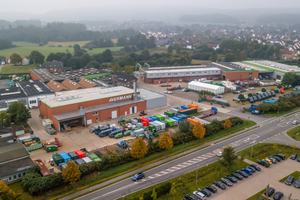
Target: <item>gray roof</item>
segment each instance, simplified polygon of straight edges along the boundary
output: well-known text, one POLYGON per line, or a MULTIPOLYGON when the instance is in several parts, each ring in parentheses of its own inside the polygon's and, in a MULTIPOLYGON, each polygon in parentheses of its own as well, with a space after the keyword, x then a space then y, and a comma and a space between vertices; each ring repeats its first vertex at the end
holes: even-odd
POLYGON ((58 61, 52 60, 54 61, 48 61, 43 63, 42 66, 44 68, 50 68, 63 67, 63 62, 59 61, 58 61))
POLYGON ((0 89, 0 101, 3 100, 13 99, 24 98, 27 96, 25 94, 20 88, 16 87, 10 87, 12 88, 0 89))
POLYGON ((64 79, 64 78, 57 76, 47 71, 47 69, 31 69, 31 71, 35 74, 44 82, 49 82, 51 80, 59 81, 63 81, 64 79))
POLYGON ((7 163, 3 164, 0 164, 0 177, 8 176, 8 175, 24 171, 25 170, 27 170, 34 166, 35 164, 30 157, 29 157, 22 159, 7 163))
POLYGON ((140 91, 140 95, 142 99, 147 100, 154 99, 162 97, 166 97, 166 95, 162 93, 157 92, 153 90, 151 90, 147 88, 138 88, 138 91, 140 91))
POLYGON ((25 147, 20 143, 17 141, 12 142, 14 143, 1 143, 0 146, 0 163, 8 161, 19 158, 27 156, 29 156, 29 154, 25 147))
POLYGON ((47 85, 40 80, 29 80, 31 81, 26 81, 18 82, 17 85, 18 86, 22 89, 27 96, 33 96, 45 94, 49 94, 54 93, 47 85))

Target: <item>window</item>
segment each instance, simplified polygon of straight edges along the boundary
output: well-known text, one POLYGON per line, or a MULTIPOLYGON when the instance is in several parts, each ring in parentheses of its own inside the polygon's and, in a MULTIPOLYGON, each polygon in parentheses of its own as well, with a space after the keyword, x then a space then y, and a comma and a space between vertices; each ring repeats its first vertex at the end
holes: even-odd
POLYGON ((96 121, 98 121, 98 118, 96 118, 96 121))
POLYGON ((188 72, 186 72, 186 74, 191 74, 188 72))
POLYGON ((22 176, 22 174, 18 174, 18 178, 21 178, 22 176))
POLYGON ((26 172, 23 172, 23 176, 27 175, 26 174, 26 172))
POLYGON ((92 116, 97 115, 98 115, 98 112, 96 112, 92 114, 94 115, 92 116))
POLYGON ((174 75, 177 75, 179 73, 174 73, 174 75))
POLYGON ((31 99, 30 104, 35 104, 36 102, 36 100, 32 100, 31 99))
POLYGON ((10 182, 12 179, 11 175, 8 179, 10 182))
POLYGON ((17 177, 17 175, 14 175, 14 179, 18 178, 17 177))
POLYGON ((165 75, 165 73, 162 73, 162 75, 165 75))
POLYGON ((171 75, 171 73, 168 73, 168 75, 171 75))
POLYGON ((155 74, 155 76, 159 76, 159 74, 155 74))
POLYGON ((192 74, 195 74, 197 72, 192 72, 192 74))

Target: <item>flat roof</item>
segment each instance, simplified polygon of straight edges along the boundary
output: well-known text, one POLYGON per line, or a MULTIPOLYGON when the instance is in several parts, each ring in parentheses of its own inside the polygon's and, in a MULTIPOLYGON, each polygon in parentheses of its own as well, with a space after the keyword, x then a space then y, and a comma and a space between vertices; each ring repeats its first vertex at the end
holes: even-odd
POLYGON ((0 89, 0 101, 3 100, 14 99, 21 98, 25 98, 26 96, 22 89, 18 87, 10 87, 12 88, 0 89))
POLYGON ((90 88, 86 89, 82 89, 67 91, 57 92, 55 97, 45 98, 47 99, 42 99, 41 101, 46 104, 50 107, 57 107, 62 106, 79 103, 82 102, 86 102, 94 100, 107 98, 117 96, 125 95, 134 93, 134 90, 126 87, 120 86, 116 87, 102 89, 98 87, 90 88))
POLYGON ((47 71, 47 69, 31 69, 31 71, 37 75, 43 82, 48 82, 52 80, 59 81, 57 80, 62 80, 60 81, 64 80, 64 78, 57 76, 47 71))
POLYGON ((34 96, 38 95, 49 94, 54 93, 49 87, 40 80, 31 80, 27 81, 17 82, 16 85, 20 87, 24 92, 27 96, 34 96))
POLYGON ((220 69, 216 67, 212 67, 208 68, 204 67, 206 68, 191 68, 179 69, 175 69, 159 70, 155 70, 147 71, 147 74, 156 73, 168 73, 172 72, 173 73, 188 72, 204 71, 209 71, 210 69, 210 71, 214 70, 218 70, 219 71, 220 69))
POLYGON ((147 67, 141 68, 145 71, 160 70, 167 70, 182 69, 197 68, 204 68, 207 66, 205 65, 190 65, 188 66, 173 66, 157 67, 147 67))
POLYGON ((110 69, 102 69, 88 68, 86 69, 82 68, 78 70, 74 70, 63 72, 53 74, 55 75, 62 78, 67 79, 77 79, 83 76, 87 76, 97 74, 110 73, 113 71, 110 69))
POLYGON ((293 73, 300 73, 300 68, 297 66, 293 65, 289 65, 266 60, 254 60, 252 61, 243 61, 243 63, 244 63, 255 66, 267 69, 284 73, 292 72, 293 73))
POLYGON ((224 71, 240 71, 251 70, 251 68, 249 67, 243 66, 238 63, 234 62, 212 62, 210 63, 206 63, 206 65, 212 67, 216 67, 224 71))
POLYGON ((151 90, 147 88, 138 88, 138 89, 140 93, 141 98, 145 100, 149 100, 163 97, 166 97, 166 95, 162 93, 157 92, 153 90, 151 90))

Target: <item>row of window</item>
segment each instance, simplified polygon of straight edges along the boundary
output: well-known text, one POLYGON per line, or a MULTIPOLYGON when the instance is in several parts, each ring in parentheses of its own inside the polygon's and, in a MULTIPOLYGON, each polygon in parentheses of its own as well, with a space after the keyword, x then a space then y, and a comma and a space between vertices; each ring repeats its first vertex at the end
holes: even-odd
POLYGON ((22 176, 25 176, 26 174, 26 172, 22 172, 24 173, 20 173, 17 175, 9 176, 8 179, 8 181, 11 181, 22 178, 22 176))
POLYGON ((96 113, 93 113, 93 116, 98 115, 98 112, 94 112, 96 113))
POLYGON ((32 100, 28 103, 32 104, 36 104, 36 100, 32 100))
MULTIPOLYGON (((173 75, 177 75, 179 75, 177 74, 181 75, 195 74, 198 72, 191 72, 192 73, 188 72, 184 72, 186 73, 173 73, 173 75)), ((149 76, 162 76, 167 75, 164 73, 160 74, 149 74, 149 76)), ((209 71, 212 73, 220 73, 220 71, 209 71)), ((199 71, 198 74, 202 74, 202 73, 201 71, 200 73, 199 71)), ((168 75, 172 75, 171 73, 166 74, 168 75)), ((206 73, 208 72, 206 71, 203 72, 203 73, 206 73)))

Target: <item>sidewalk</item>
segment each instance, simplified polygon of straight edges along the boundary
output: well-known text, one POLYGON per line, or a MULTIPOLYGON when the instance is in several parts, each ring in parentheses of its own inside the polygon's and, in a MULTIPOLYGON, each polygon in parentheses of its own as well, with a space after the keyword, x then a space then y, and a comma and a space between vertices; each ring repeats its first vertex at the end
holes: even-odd
POLYGON ((91 191, 100 187, 102 187, 117 181, 119 181, 129 176, 131 176, 141 171, 146 171, 150 168, 157 166, 181 156, 202 148, 206 146, 209 146, 219 141, 224 140, 227 138, 232 137, 240 133, 248 130, 249 129, 256 127, 256 125, 253 126, 235 133, 213 141, 206 144, 202 145, 199 146, 186 151, 167 158, 162 160, 143 167, 141 168, 122 175, 102 183, 95 185, 91 187, 78 192, 72 194, 65 197, 61 198, 61 200, 65 200, 76 197, 76 196, 81 195, 87 192, 91 191))

